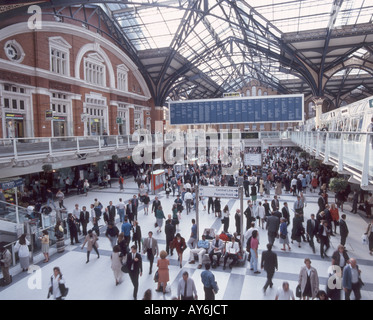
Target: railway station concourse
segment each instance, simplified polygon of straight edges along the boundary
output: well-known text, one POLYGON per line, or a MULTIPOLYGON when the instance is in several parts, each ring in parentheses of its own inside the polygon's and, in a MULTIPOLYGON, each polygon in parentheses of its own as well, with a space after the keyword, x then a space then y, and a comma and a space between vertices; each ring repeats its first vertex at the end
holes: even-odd
MULTIPOLYGON (((361 300, 373 299, 372 247, 366 234, 372 221, 369 213, 373 206, 373 5, 368 1, 346 0, 279 0, 230 0, 87 1, 69 0, 29 1, 0 1, 0 243, 10 254, 11 283, 5 283, 3 268, 1 273, 0 300, 45 300, 54 266, 60 268, 70 292, 65 300, 134 300, 133 287, 129 274, 123 274, 123 283, 116 285, 111 267, 113 247, 105 234, 108 227, 103 218, 99 222, 99 260, 94 251, 86 264, 87 249, 81 247, 86 236, 79 235, 79 243, 71 244, 67 216, 76 206, 90 208, 97 198, 106 208, 111 200, 115 206, 121 197, 125 203, 140 193, 137 177, 149 174, 149 182, 145 184, 150 200, 150 210, 156 197, 160 200, 166 217, 171 214, 176 195, 166 193, 166 182, 174 174, 185 180, 185 172, 203 175, 211 192, 221 195, 221 206, 229 209, 230 221, 226 231, 223 219, 203 207, 208 197, 203 195, 201 180, 192 184, 197 200, 190 212, 182 211, 177 231, 189 241, 193 219, 197 220, 198 240, 207 229, 217 234, 228 233, 230 241, 239 227, 238 239, 242 246, 239 263, 231 268, 221 265, 211 270, 219 287, 215 300, 274 300, 284 281, 295 294, 301 268, 305 266, 305 259, 310 259, 318 274, 319 290, 327 291, 333 254, 341 243, 340 226, 330 240, 328 256, 320 256, 320 244, 315 241, 315 252, 307 241, 290 243, 291 251, 283 249, 278 236, 272 249, 278 256, 278 268, 273 278, 273 288, 262 291, 268 275, 260 266, 262 255, 267 249, 268 231, 254 219, 259 234, 258 263, 260 273, 254 273, 248 260, 244 235, 247 217, 243 214, 253 196, 244 192, 245 178, 255 177, 254 185, 271 175, 281 180, 287 174, 321 178, 323 172, 327 175, 328 204, 338 202, 339 216, 345 214, 349 233, 344 246, 350 258, 355 259, 361 271, 361 300), (28 238, 30 255, 28 271, 22 271, 16 244, 22 233, 28 238), (58 220, 64 227, 64 252, 58 252, 55 227, 58 220), (45 229, 49 234, 49 261, 45 262, 40 238, 45 229), (341 207, 333 184, 331 179, 344 185, 345 198, 341 207), (67 209, 62 211, 55 196, 59 188, 65 193, 64 205, 67 209), (85 180, 90 184, 87 194, 75 186, 85 180), (236 190, 241 196, 223 197, 228 188, 236 190), (354 190, 359 194, 357 211, 353 214, 354 190), (47 203, 46 189, 51 189, 54 199, 47 203), (71 181, 70 190, 66 190, 66 179, 71 181), (239 209, 242 217, 234 216, 239 209)), ((189 263, 192 255, 188 246, 180 262, 176 253, 169 255, 169 280, 165 294, 158 292, 154 277, 158 255, 151 274, 148 255, 141 251, 143 274, 139 277, 138 300, 150 289, 154 300, 171 300, 178 297, 178 285, 185 270, 194 281, 199 300, 206 298, 201 275, 210 259, 205 254, 202 265, 189 263)), ((280 211, 286 202, 290 210, 289 241, 292 231, 296 196, 282 184, 280 194, 274 179, 268 193, 258 194, 254 207, 278 197, 280 211)), ((145 205, 140 201, 137 218, 144 239, 152 232, 160 251, 166 249, 165 229, 156 230, 154 213, 144 214, 145 205)), ((312 215, 319 212, 320 183, 314 191, 309 180, 304 190, 305 199, 303 228, 312 215)), ((121 230, 120 216, 116 213, 114 223, 121 230)), ((342 288, 340 299, 347 298, 342 288)), ((90 219, 87 228, 94 228, 90 219)))

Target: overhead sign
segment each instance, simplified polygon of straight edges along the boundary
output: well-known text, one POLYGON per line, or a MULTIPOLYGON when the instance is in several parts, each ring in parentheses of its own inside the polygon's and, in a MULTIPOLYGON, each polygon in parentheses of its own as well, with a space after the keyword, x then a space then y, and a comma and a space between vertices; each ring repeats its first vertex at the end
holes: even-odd
POLYGON ((53 120, 53 110, 46 110, 45 113, 45 118, 48 122, 48 120, 53 120))
POLYGON ((199 189, 199 195, 201 196, 208 197, 229 198, 238 198, 239 196, 238 187, 222 187, 204 186, 200 186, 199 189))
POLYGON ((264 96, 256 97, 242 97, 221 99, 193 100, 169 102, 170 124, 175 125, 215 124, 226 123, 241 123, 290 122, 300 122, 304 120, 304 95, 292 95, 264 96))
POLYGON ((259 154, 250 153, 246 153, 245 155, 244 153, 244 165, 247 166, 262 166, 262 156, 259 152, 259 154))
POLYGON ((223 97, 239 97, 242 95, 238 92, 232 92, 230 93, 225 93, 224 92, 223 97))
POLYGON ((0 180, 0 189, 5 190, 11 189, 13 188, 22 186, 24 182, 22 178, 16 178, 12 180, 0 180))

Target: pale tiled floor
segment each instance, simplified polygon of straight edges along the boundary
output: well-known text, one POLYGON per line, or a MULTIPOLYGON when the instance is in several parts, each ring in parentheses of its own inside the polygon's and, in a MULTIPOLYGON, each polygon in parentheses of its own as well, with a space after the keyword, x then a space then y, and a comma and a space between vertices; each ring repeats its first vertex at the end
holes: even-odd
MULTIPOLYGON (((86 299, 105 300, 132 300, 133 287, 128 275, 124 275, 124 282, 116 287, 110 264, 111 245, 102 232, 100 238, 100 259, 96 259, 96 254, 92 251, 90 263, 86 264, 86 249, 82 250, 79 245, 67 246, 64 254, 52 254, 49 264, 37 263, 39 273, 30 274, 17 272, 17 267, 12 270, 13 282, 10 286, 0 289, 0 300, 42 300, 46 299, 51 274, 54 266, 59 266, 66 280, 67 286, 70 290, 67 299, 72 300, 86 299), (34 280, 40 275, 40 283, 34 280)), ((327 270, 331 263, 330 259, 320 259, 318 243, 315 255, 307 243, 302 243, 301 249, 294 243, 291 252, 282 252, 277 239, 273 250, 278 254, 279 268, 273 279, 274 287, 263 294, 262 288, 266 280, 266 275, 264 271, 258 275, 254 275, 249 269, 249 263, 245 262, 244 266, 223 270, 222 265, 216 269, 212 270, 219 285, 220 291, 216 296, 216 300, 274 300, 276 289, 285 281, 289 281, 291 289, 295 290, 300 269, 303 265, 304 258, 309 257, 312 261, 312 266, 317 269, 321 284, 320 289, 325 289, 327 278, 327 270)), ((362 271, 362 278, 365 283, 362 292, 362 299, 367 300, 373 299, 373 260, 368 251, 368 247, 361 244, 361 235, 365 232, 367 221, 363 214, 350 214, 350 204, 345 204, 345 211, 350 232, 346 245, 350 256, 356 258, 362 271)), ((154 291, 156 285, 153 280, 156 261, 154 262, 153 275, 148 275, 149 265, 145 254, 143 257, 143 274, 140 280, 138 299, 141 299, 146 289, 153 289, 153 300, 170 299, 176 295, 178 281, 181 277, 183 271, 187 270, 196 283, 199 299, 204 299, 203 286, 200 279, 200 274, 204 269, 197 269, 197 263, 193 265, 188 263, 189 255, 189 248, 183 255, 183 268, 179 268, 176 255, 169 257, 171 261, 169 285, 172 291, 164 296, 154 291)), ((91 191, 88 196, 73 196, 66 199, 65 203, 68 209, 72 209, 75 203, 89 207, 94 198, 98 198, 106 207, 111 199, 115 205, 120 197, 127 200, 137 193, 137 186, 130 178, 125 184, 125 193, 120 193, 118 186, 115 182, 112 188, 91 191)), ((142 210, 138 216, 143 236, 147 235, 148 231, 153 230, 155 239, 159 239, 160 250, 165 249, 165 238, 164 231, 158 235, 154 226, 155 218, 150 214, 145 217, 142 210)), ((217 226, 218 232, 222 226, 219 218, 202 210, 200 214, 200 233, 206 227, 217 226)), ((183 213, 180 226, 180 233, 187 241, 190 235, 191 219, 196 216, 193 210, 189 215, 183 213)), ((317 194, 306 193, 308 204, 305 210, 305 219, 309 219, 310 213, 317 213, 317 194)), ((229 202, 231 215, 229 230, 232 234, 235 230, 234 213, 240 202, 233 199, 222 199, 222 207, 229 202)), ((166 215, 171 212, 171 207, 174 200, 172 196, 167 200, 163 192, 159 196, 166 215)), ((265 230, 260 229, 260 247, 259 258, 267 243, 267 235, 265 230)), ((283 194, 280 199, 280 205, 287 201, 291 209, 294 201, 294 196, 283 194)), ((331 238, 331 248, 328 253, 329 257, 339 243, 339 235, 331 238)), ((329 199, 333 200, 334 196, 330 195, 329 199)), ((151 194, 151 200, 155 199, 151 194)))

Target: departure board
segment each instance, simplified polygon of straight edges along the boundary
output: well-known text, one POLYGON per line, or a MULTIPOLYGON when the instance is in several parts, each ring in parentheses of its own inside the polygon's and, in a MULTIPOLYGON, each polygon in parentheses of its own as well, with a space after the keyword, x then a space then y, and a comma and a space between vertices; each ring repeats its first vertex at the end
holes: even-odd
POLYGON ((193 100, 169 102, 170 122, 171 125, 187 125, 210 124, 233 123, 247 123, 270 122, 299 122, 304 121, 304 95, 279 95, 277 96, 243 97, 201 100, 193 100))

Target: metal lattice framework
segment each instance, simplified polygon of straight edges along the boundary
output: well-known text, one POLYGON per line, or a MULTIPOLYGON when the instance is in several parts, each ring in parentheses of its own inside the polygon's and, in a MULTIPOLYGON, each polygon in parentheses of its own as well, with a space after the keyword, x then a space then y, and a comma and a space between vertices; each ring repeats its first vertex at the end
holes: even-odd
MULTIPOLYGON (((89 1, 67 0, 51 0, 40 4, 44 13, 64 19, 80 20, 88 29, 95 29, 114 40, 137 65, 148 85, 157 106, 162 106, 167 100, 212 98, 221 96, 225 92, 237 91, 255 79, 281 93, 302 93, 309 97, 327 97, 335 107, 347 99, 360 99, 373 93, 373 2, 366 0, 250 0, 116 0, 89 1)), ((12 1, 13 7, 3 15, 19 14, 23 8, 14 8, 14 4, 21 4, 26 1, 12 1)))

